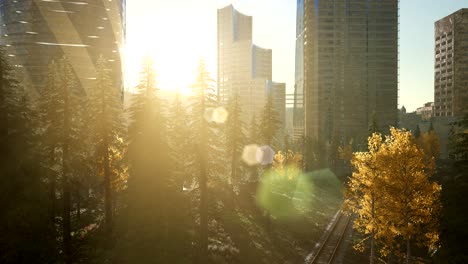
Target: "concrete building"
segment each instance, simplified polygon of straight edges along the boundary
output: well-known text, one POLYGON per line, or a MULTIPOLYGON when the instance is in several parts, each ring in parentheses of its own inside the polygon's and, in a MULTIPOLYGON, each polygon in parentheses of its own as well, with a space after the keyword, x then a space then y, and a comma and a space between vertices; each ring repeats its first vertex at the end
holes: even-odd
POLYGON ((427 102, 429 103, 425 103, 424 106, 420 107, 416 109, 416 114, 422 116, 420 117, 424 120, 430 120, 433 116, 434 103, 432 102, 427 102))
MULTIPOLYGON (((218 71, 217 75, 218 85, 218 99, 221 104, 226 104, 233 95, 238 94, 242 108, 244 122, 249 123, 254 114, 259 119, 267 98, 268 92, 272 91, 273 95, 277 96, 277 92, 279 97, 274 100, 280 100, 281 94, 282 93, 283 103, 277 105, 276 111, 284 116, 285 110, 285 98, 284 91, 279 92, 285 85, 272 82, 272 49, 265 49, 253 44, 252 39, 252 17, 243 14, 239 12, 231 5, 218 9, 217 17, 218 47, 218 71)), ((283 118, 283 125, 286 120, 283 118)))
POLYGON ((123 63, 120 52, 125 38, 125 0, 91 0, 83 2, 61 1, 22 0, 20 1, 0 1, 0 45, 4 47, 6 53, 14 67, 19 69, 19 77, 24 84, 32 90, 40 93, 47 79, 48 64, 54 59, 58 59, 64 55, 69 59, 79 83, 78 89, 85 91, 94 85, 96 62, 101 54, 109 61, 108 66, 112 69, 114 86, 123 87, 123 63))
POLYGON ((395 126, 397 122, 398 66, 398 1, 392 0, 359 0, 347 1, 325 0, 304 0, 304 80, 305 136, 328 146, 334 146, 346 143, 353 139, 358 148, 365 148, 365 144, 368 134, 368 125, 372 120, 374 113, 380 126, 379 130, 385 132, 391 124, 395 126))
POLYGON ((468 112, 468 9, 464 8, 444 18, 435 22, 435 55, 434 78, 434 117, 454 117, 459 118, 468 112))

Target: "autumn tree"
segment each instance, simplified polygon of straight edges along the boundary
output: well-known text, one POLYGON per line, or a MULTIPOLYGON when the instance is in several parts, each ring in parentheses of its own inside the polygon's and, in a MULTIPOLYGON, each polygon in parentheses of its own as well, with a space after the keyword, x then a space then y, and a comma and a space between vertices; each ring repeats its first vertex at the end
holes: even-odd
POLYGON ((113 192, 112 181, 115 177, 115 173, 121 171, 121 169, 112 165, 116 165, 115 158, 122 157, 123 147, 124 147, 123 138, 124 131, 122 114, 123 108, 120 88, 113 85, 110 76, 110 71, 104 58, 100 57, 97 63, 96 70, 96 84, 94 88, 89 91, 90 112, 92 135, 94 151, 94 155, 98 173, 103 176, 104 195, 105 228, 107 234, 111 233, 113 223, 112 192, 113 192))
MULTIPOLYGON (((354 223, 354 227, 360 232, 367 236, 355 246, 362 250, 364 247, 363 242, 369 238, 370 244, 370 263, 375 263, 376 258, 375 249, 375 237, 380 235, 380 228, 382 228, 381 218, 385 205, 384 196, 382 192, 383 180, 382 178, 383 172, 380 167, 385 166, 382 162, 380 149, 383 143, 382 137, 377 133, 373 133, 368 140, 368 152, 359 152, 352 154, 351 163, 354 168, 354 172, 349 180, 347 198, 345 202, 349 209, 359 216, 354 223)), ((350 150, 343 149, 343 155, 347 155, 350 150)))
POLYGON ((374 135, 369 140, 369 152, 354 154, 353 163, 356 171, 351 178, 348 190, 350 195, 347 199, 347 203, 351 210, 359 214, 355 223, 359 231, 368 234, 373 234, 383 246, 380 251, 383 255, 387 255, 390 251, 399 252, 404 241, 406 262, 411 263, 411 247, 412 243, 436 249, 438 241, 438 213, 440 208, 439 197, 441 188, 439 184, 428 181, 435 169, 434 159, 427 160, 423 150, 419 147, 409 131, 390 128, 391 134, 383 141, 374 135))
POLYGON ((437 160, 439 158, 440 154, 440 145, 439 138, 435 131, 433 129, 428 131, 428 132, 421 135, 418 141, 420 145, 420 146, 426 155, 428 159, 433 159, 437 160))

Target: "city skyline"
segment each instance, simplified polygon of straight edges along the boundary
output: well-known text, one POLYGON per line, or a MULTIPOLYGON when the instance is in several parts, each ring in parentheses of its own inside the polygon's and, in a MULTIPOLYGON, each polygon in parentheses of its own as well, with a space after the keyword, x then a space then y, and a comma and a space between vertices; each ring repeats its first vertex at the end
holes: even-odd
MULTIPOLYGON (((273 49, 273 71, 276 81, 285 82, 288 95, 294 92, 294 87, 296 12, 296 1, 266 0, 251 1, 241 0, 230 1, 224 0, 207 0, 196 2, 184 0, 174 3, 159 1, 135 0, 127 3, 127 88, 136 84, 139 66, 143 56, 149 53, 153 55, 161 86, 184 86, 193 81, 193 73, 199 58, 204 58, 214 80, 216 76, 216 10, 230 4, 243 13, 256 18, 253 27, 253 41, 261 47, 273 49), (199 36, 205 40, 199 42, 191 41, 191 49, 184 49, 185 38, 180 34, 174 33, 185 29, 190 36, 199 36), (180 47, 181 51, 176 55, 164 51, 173 46, 180 47), (151 37, 146 36, 147 24, 151 24, 151 37), (170 60, 181 62, 180 58, 184 58, 182 66, 170 60), (174 76, 177 69, 183 76, 174 76), (198 28, 203 28, 203 32, 197 32, 198 28), (170 38, 173 42, 162 41, 170 38), (175 10, 178 16, 171 15, 175 10), (270 8, 261 8, 266 5, 270 8)), ((400 1, 399 48, 399 108, 405 106, 408 111, 414 111, 425 103, 433 101, 434 75, 434 22, 464 7, 468 7, 468 0, 432 1, 432 5, 428 6, 427 1, 413 0, 411 1, 400 1), (419 9, 424 5, 424 13, 419 9)), ((175 89, 177 87, 162 87, 175 89)))

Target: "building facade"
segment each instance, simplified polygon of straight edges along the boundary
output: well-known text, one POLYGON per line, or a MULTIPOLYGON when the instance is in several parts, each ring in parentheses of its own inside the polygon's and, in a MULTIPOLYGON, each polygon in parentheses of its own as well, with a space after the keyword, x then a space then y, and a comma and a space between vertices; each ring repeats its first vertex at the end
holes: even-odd
POLYGON ((434 78, 434 117, 454 117, 459 118, 468 113, 468 9, 464 8, 442 19, 435 22, 435 55, 434 78))
POLYGON ((71 64, 78 81, 78 89, 85 92, 94 85, 95 75, 95 66, 98 59, 101 55, 108 60, 108 65, 112 72, 114 85, 123 89, 123 61, 121 53, 125 38, 125 0, 92 0, 79 2, 67 1, 53 1, 24 0, 20 1, 0 1, 0 45, 4 47, 5 52, 14 66, 19 69, 19 79, 33 91, 40 93, 46 82, 48 65, 52 60, 56 60, 65 55, 71 64))
POLYGON ((304 108, 305 136, 328 146, 346 144, 351 138, 360 149, 365 149, 368 132, 368 126, 374 115, 377 119, 379 130, 383 132, 387 131, 390 125, 396 126, 398 109, 398 1, 394 0, 304 0, 304 108))
MULTIPOLYGON (((231 5, 218 9, 217 17, 218 47, 218 70, 217 74, 218 86, 218 99, 221 104, 226 104, 232 96, 238 95, 242 109, 243 122, 249 122, 253 115, 259 118, 265 104, 269 91, 276 91, 281 84, 272 82, 272 49, 265 49, 253 44, 252 39, 252 17, 243 14, 239 12, 231 5)), ((285 100, 283 91, 283 105, 277 104, 276 112, 285 113, 285 100)))
POLYGON ((295 64, 295 84, 294 88, 293 121, 292 130, 291 135, 293 140, 300 140, 304 134, 304 67, 304 0, 297 0, 296 28, 296 41, 295 64))
POLYGON ((429 120, 433 117, 434 103, 432 102, 427 102, 429 103, 425 103, 424 106, 420 107, 416 109, 416 114, 420 116, 424 120, 429 120))

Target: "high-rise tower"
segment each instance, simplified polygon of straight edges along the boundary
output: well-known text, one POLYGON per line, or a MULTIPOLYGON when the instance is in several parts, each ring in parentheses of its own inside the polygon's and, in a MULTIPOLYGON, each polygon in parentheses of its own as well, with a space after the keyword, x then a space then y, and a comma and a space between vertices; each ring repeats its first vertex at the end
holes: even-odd
POLYGON ((108 60, 108 65, 112 69, 114 86, 123 87, 123 61, 120 53, 125 37, 125 0, 90 0, 77 2, 73 1, 55 1, 23 0, 21 1, 0 1, 0 45, 4 46, 6 54, 10 57, 12 64, 19 69, 19 77, 25 85, 40 93, 47 78, 48 65, 51 60, 60 58, 63 54, 67 57, 79 82, 78 88, 85 92, 91 87, 95 78, 95 66, 100 54, 108 60))
MULTIPOLYGON (((258 119, 265 104, 268 93, 284 92, 279 92, 286 87, 276 83, 272 86, 272 49, 265 49, 253 44, 252 39, 252 17, 243 14, 239 12, 231 5, 218 9, 218 30, 218 99, 222 104, 226 104, 231 97, 236 94, 239 96, 245 122, 250 122, 251 116, 255 114, 258 119), (276 87, 270 90, 269 87, 276 87)), ((285 103, 284 101, 281 108, 277 103, 277 112, 284 113, 285 103)))
POLYGON ((305 135, 311 139, 329 146, 348 143, 351 138, 357 144, 365 147, 365 141, 368 135, 368 125, 375 113, 376 118, 382 132, 387 131, 390 125, 397 125, 398 61, 398 0, 305 0, 304 5, 304 81, 305 135))
POLYGON ((468 9, 464 8, 444 18, 435 22, 435 43, 434 94, 434 117, 452 117, 459 118, 468 113, 468 22, 468 9))

